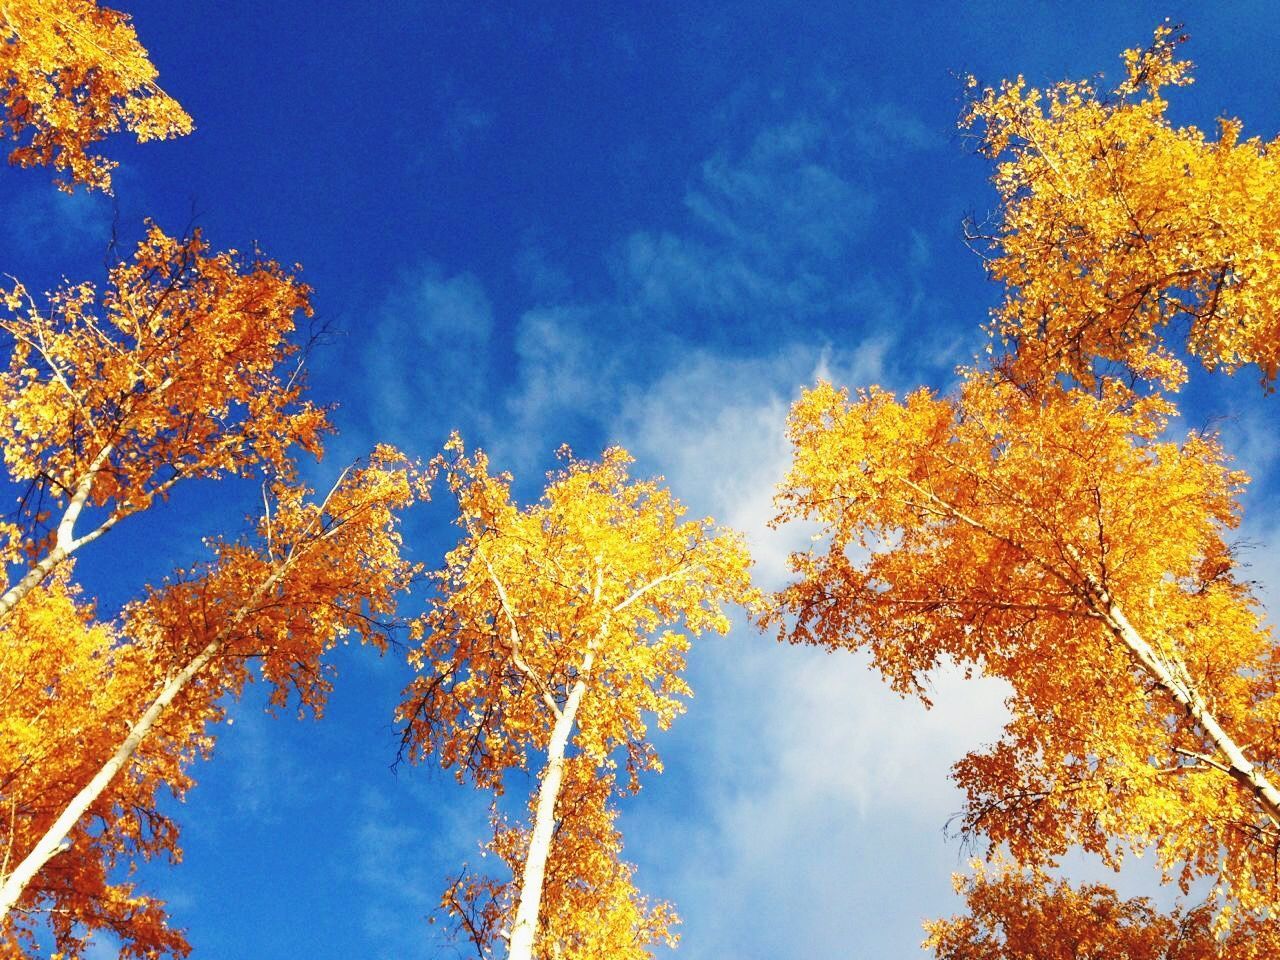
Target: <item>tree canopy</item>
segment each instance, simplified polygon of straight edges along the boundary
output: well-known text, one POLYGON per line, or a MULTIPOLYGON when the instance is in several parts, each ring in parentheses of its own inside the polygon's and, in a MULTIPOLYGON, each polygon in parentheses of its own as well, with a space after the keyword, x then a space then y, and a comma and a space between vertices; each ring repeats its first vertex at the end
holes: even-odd
POLYGON ((137 38, 128 15, 99 5, 95 0, 7 0, 0 12, 0 87, 4 88, 0 135, 19 143, 10 153, 10 163, 21 166, 51 166, 66 177, 58 183, 69 192, 76 183, 109 191, 115 162, 92 151, 96 144, 112 133, 127 128, 141 141, 187 135, 193 128, 192 120, 179 104, 156 84, 157 72, 137 38))

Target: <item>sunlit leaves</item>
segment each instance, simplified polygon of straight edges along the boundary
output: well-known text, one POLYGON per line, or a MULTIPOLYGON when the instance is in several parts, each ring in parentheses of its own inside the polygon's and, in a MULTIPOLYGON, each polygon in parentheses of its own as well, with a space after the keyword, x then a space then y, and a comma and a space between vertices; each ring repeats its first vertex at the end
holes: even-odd
POLYGON ((1279 768, 1280 660, 1226 543, 1244 476, 1229 468, 1214 437, 1193 435, 1178 444, 1162 437, 1172 408, 1164 398, 1140 395, 1114 380, 1100 380, 1094 393, 1053 384, 1032 393, 996 371, 972 371, 954 398, 919 390, 901 401, 875 387, 854 398, 823 384, 806 394, 792 412, 789 430, 796 458, 781 495, 782 518, 821 522, 825 545, 793 559, 797 579, 781 596, 795 620, 783 629, 790 639, 833 647, 865 647, 895 689, 924 696, 927 673, 946 660, 1009 682, 1011 717, 1002 740, 961 760, 955 776, 968 795, 964 826, 1010 848, 1021 863, 1050 863, 1074 843, 1117 863, 1127 848, 1155 847, 1168 874, 1182 881, 1208 875, 1249 909, 1266 909, 1280 901, 1272 864, 1280 836, 1265 797, 1234 771, 1220 745, 1174 693, 1187 690, 1203 699, 1265 777, 1279 768), (1120 609, 1172 682, 1166 683, 1126 644, 1113 614, 1120 609))
POLYGON ((212 253, 199 234, 184 240, 171 238, 153 225, 130 259, 113 267, 101 297, 87 284, 63 286, 41 307, 19 286, 8 291, 0 326, 13 346, 6 374, 0 380, 6 465, 17 482, 44 477, 58 490, 73 489, 98 453, 109 446, 112 452, 95 482, 91 502, 127 512, 143 508, 172 475, 215 477, 264 465, 275 474, 290 468, 285 450, 294 442, 318 452, 319 436, 327 427, 323 413, 299 399, 302 386, 286 362, 298 349, 292 340, 298 313, 309 313, 307 288, 273 262, 232 252, 212 253))
POLYGON ((1166 386, 1178 387, 1186 376, 1177 345, 1161 340, 1171 330, 1186 338, 1186 348, 1207 366, 1229 370, 1256 363, 1266 384, 1275 382, 1280 360, 1280 182, 1276 144, 1242 138, 1240 121, 1220 119, 1215 138, 1194 127, 1177 127, 1167 118, 1166 88, 1190 82, 1189 64, 1176 58, 1176 45, 1185 38, 1168 26, 1160 28, 1150 49, 1125 53, 1126 79, 1110 94, 1100 93, 1091 82, 1064 82, 1043 90, 1029 87, 1021 78, 981 92, 967 112, 964 123, 979 132, 983 151, 998 161, 994 181, 1002 202, 993 234, 976 238, 988 253, 990 274, 1006 287, 1005 299, 994 315, 996 331, 1014 345, 1022 376, 1043 376, 1065 371, 1088 382, 1098 361, 1116 361, 1166 386))
POLYGON ((761 596, 750 586, 748 557, 740 538, 704 520, 686 520, 684 507, 657 481, 630 479, 626 451, 611 447, 597 463, 569 458, 564 469, 551 475, 541 500, 523 509, 512 500, 510 476, 491 474, 485 455, 467 456, 455 436, 441 462, 460 506, 461 541, 434 576, 439 597, 418 625, 423 642, 410 656, 420 675, 409 687, 400 712, 410 757, 436 757, 459 776, 501 793, 508 770, 531 768, 546 755, 532 828, 499 825, 492 846, 512 872, 512 879, 463 876, 445 897, 445 909, 459 921, 459 929, 486 950, 520 923, 522 905, 537 928, 531 956, 551 958, 646 957, 652 945, 670 939, 674 916, 667 907, 648 905, 631 884, 631 867, 619 860, 620 844, 608 798, 617 792, 613 770, 625 762, 629 790, 638 789, 640 772, 661 766, 649 740, 649 726, 668 727, 691 692, 681 674, 692 634, 728 631, 728 604, 758 605, 761 596), (525 890, 521 878, 532 863, 540 886, 525 890))
POLYGON ((1162 912, 1148 898, 1123 899, 1104 884, 1087 884, 1075 887, 1002 862, 990 867, 975 862, 975 877, 956 879, 957 891, 965 897, 967 914, 925 924, 929 935, 925 943, 940 960, 1200 960, 1264 960, 1280 953, 1280 929, 1268 921, 1245 923, 1224 937, 1215 929, 1213 909, 1208 905, 1162 912))
POLYGON ((75 951, 95 932, 108 931, 120 939, 128 956, 185 955, 183 936, 165 926, 161 903, 107 879, 114 866, 157 855, 179 858, 178 828, 156 805, 169 792, 181 796, 190 785, 188 766, 211 750, 227 695, 237 695, 255 674, 270 684, 272 704, 320 712, 330 689, 332 675, 320 657, 349 634, 381 646, 399 595, 416 572, 401 556, 397 517, 425 491, 425 479, 390 448, 379 448, 365 465, 348 470, 328 495, 318 500, 296 484, 277 483, 269 495, 270 509, 246 539, 212 541, 214 557, 149 590, 112 624, 97 624, 65 584, 66 567, 23 598, 0 628, 0 678, 5 719, 0 725, 0 847, 4 852, 0 879, 8 879, 69 807, 85 804, 62 850, 42 865, 5 920, 0 944, 31 957, 43 921, 60 950, 75 951), (86 785, 111 763, 120 769, 98 793, 85 794, 86 785))
POLYGON ((657 763, 646 742, 650 722, 665 728, 681 710, 689 688, 681 677, 690 634, 728 631, 725 603, 756 602, 747 571, 749 561, 740 539, 705 520, 684 520, 684 508, 657 482, 628 479, 629 455, 617 448, 608 449, 599 463, 574 460, 552 478, 541 501, 523 510, 511 500, 509 476, 491 474, 483 452, 468 458, 457 446, 446 466, 449 483, 458 498, 463 539, 434 576, 440 597, 418 625, 424 641, 410 656, 421 674, 408 689, 401 713, 407 724, 406 742, 417 757, 437 754, 441 763, 482 786, 500 787, 504 770, 528 766, 531 754, 545 749, 555 718, 549 703, 564 704, 590 650, 595 662, 579 714, 575 744, 602 764, 617 746, 625 747, 633 773, 657 763))
POLYGON ((192 131, 191 117, 156 84, 156 72, 125 14, 98 5, 95 0, 7 0, 0 8, 0 87, 3 91, 3 109, 0 113, 0 135, 18 142, 8 159, 19 166, 49 165, 66 175, 61 184, 67 190, 78 182, 97 189, 110 189, 114 163, 91 150, 108 135, 121 129, 131 130, 140 141, 178 136, 192 131))

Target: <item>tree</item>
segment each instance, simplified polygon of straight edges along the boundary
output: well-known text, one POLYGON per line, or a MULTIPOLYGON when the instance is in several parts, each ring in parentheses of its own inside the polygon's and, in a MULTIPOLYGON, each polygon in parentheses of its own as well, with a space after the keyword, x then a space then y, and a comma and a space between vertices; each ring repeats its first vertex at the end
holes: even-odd
MULTIPOLYGON (((14 867, 26 858, 36 839, 65 806, 69 792, 91 779, 103 748, 85 749, 84 741, 119 736, 152 683, 154 673, 141 646, 125 645, 112 624, 94 623, 92 607, 83 601, 69 582, 69 563, 15 607, 13 615, 0 629, 0 678, 4 679, 0 726, 0 880, 8 886, 14 867)), ((107 931, 119 937, 129 956, 186 955, 187 947, 182 935, 168 928, 162 902, 136 893, 130 883, 111 883, 107 875, 120 855, 136 857, 175 852, 177 828, 156 810, 154 793, 163 781, 179 796, 190 785, 181 761, 184 753, 198 753, 204 745, 199 728, 168 723, 139 750, 138 770, 147 774, 118 779, 104 803, 94 805, 106 830, 82 820, 72 843, 31 883, 31 890, 0 924, 0 957, 15 958, 37 955, 36 923, 45 919, 57 949, 75 957, 92 932, 107 931)))
POLYGON ((109 191, 115 162, 89 152, 93 145, 122 128, 132 131, 140 141, 180 136, 192 131, 191 119, 176 101, 156 85, 156 70, 142 48, 126 14, 98 6, 96 0, 7 0, 0 12, 0 83, 4 91, 4 108, 0 120, 0 136, 19 142, 9 155, 9 162, 24 167, 51 166, 67 175, 58 185, 69 192, 76 183, 109 191))
POLYGON ((1275 267, 1280 245, 1280 149, 1256 138, 1241 140, 1242 122, 1222 118, 1215 141, 1194 126, 1176 127, 1168 120, 1164 88, 1191 83, 1190 63, 1176 59, 1177 47, 1187 37, 1165 24, 1149 49, 1125 51, 1126 79, 1107 97, 1088 82, 1064 82, 1043 91, 1028 87, 1021 77, 979 94, 963 121, 978 132, 981 150, 998 161, 994 181, 1001 203, 994 234, 975 237, 988 259, 990 275, 1006 287, 1004 300, 993 316, 996 331, 1013 344, 1023 375, 1066 373, 1087 383, 1098 360, 1117 362, 1164 385, 1176 387, 1185 377, 1184 367, 1163 337, 1166 326, 1185 328, 1187 349, 1207 366, 1229 370, 1257 363, 1265 385, 1273 385, 1280 365, 1280 273, 1275 267))
MULTIPOLYGON (((379 446, 366 465, 350 468, 319 502, 296 480, 295 448, 319 454, 327 414, 301 398, 302 370, 295 339, 297 314, 311 315, 306 286, 261 254, 212 253, 200 235, 174 239, 151 224, 131 259, 110 267, 106 291, 65 283, 41 305, 20 283, 0 292, 0 323, 11 357, 0 379, 0 442, 9 478, 22 492, 17 508, 0 526, 0 553, 6 572, 0 612, 0 957, 34 956, 51 942, 57 956, 78 956, 96 931, 111 931, 121 942, 122 956, 187 955, 184 936, 168 928, 162 903, 115 879, 115 868, 152 856, 179 857, 178 828, 156 805, 164 790, 180 796, 190 787, 189 765, 212 749, 214 724, 255 673, 272 685, 271 704, 320 712, 331 682, 320 656, 349 633, 381 646, 397 593, 407 587, 415 570, 401 555, 396 516, 426 490, 427 478, 392 449, 379 446), (250 537, 239 541, 208 538, 214 557, 142 592, 118 617, 104 623, 72 579, 74 555, 190 478, 225 479, 260 478, 265 512, 250 537)), ((86 0, 10 0, 0 10, 1 133, 18 142, 9 159, 18 166, 49 165, 66 176, 59 186, 110 189, 113 164, 90 150, 110 133, 126 127, 143 140, 189 133, 191 120, 155 83, 156 75, 126 16, 86 0)))
POLYGON ((1160 912, 1148 898, 1123 899, 1103 884, 1087 884, 1077 888, 1001 862, 990 868, 975 860, 973 879, 956 878, 956 889, 965 899, 969 914, 927 923, 928 936, 924 944, 941 960, 1264 960, 1280 953, 1280 933, 1272 922, 1249 923, 1224 937, 1217 936, 1210 907, 1160 912))
POLYGON ((567 467, 551 476, 540 503, 521 509, 511 500, 509 475, 491 475, 483 452, 469 458, 455 435, 442 464, 459 504, 463 538, 435 576, 439 599, 418 625, 423 639, 411 659, 421 674, 408 688, 400 712, 408 755, 416 760, 435 755, 460 778, 500 792, 507 771, 530 768, 538 754, 544 756, 529 834, 499 833, 497 845, 508 862, 522 861, 513 885, 500 894, 513 902, 508 957, 600 956, 565 932, 596 913, 629 917, 640 950, 665 936, 669 921, 646 925, 647 908, 636 900, 627 868, 615 862, 605 866, 562 860, 583 830, 602 839, 581 851, 613 857, 612 821, 592 777, 610 776, 622 751, 632 792, 642 771, 661 767, 647 736, 650 718, 663 730, 681 710, 689 688, 681 676, 691 635, 728 630, 727 604, 757 605, 760 597, 750 584, 748 555, 738 535, 716 529, 710 520, 685 521, 683 507, 657 482, 628 479, 629 456, 619 448, 608 449, 597 464, 567 457, 567 467), (593 796, 586 814, 570 815, 565 804, 593 796), (575 905, 566 918, 563 906, 572 888, 575 905), (590 892, 572 886, 596 878, 590 892))
POLYGON ((9 368, 0 378, 0 433, 10 480, 26 488, 16 520, 0 524, 0 552, 11 575, 0 601, 0 623, 11 614, 16 604, 62 563, 126 518, 149 508, 183 479, 262 475, 293 476, 288 450, 293 443, 318 454, 328 423, 324 411, 301 399, 301 365, 287 366, 299 350, 292 341, 298 313, 310 314, 307 288, 275 262, 230 251, 213 255, 199 233, 184 241, 170 237, 152 225, 131 259, 113 266, 101 298, 91 284, 63 285, 42 309, 20 284, 3 293, 0 329, 10 340, 9 368))
POLYGON ((141 950, 174 949, 156 901, 134 898, 106 879, 118 860, 176 851, 176 828, 154 812, 158 789, 185 790, 187 764, 213 743, 206 727, 220 715, 216 697, 240 690, 247 667, 236 645, 256 634, 273 648, 255 653, 277 690, 296 689, 301 703, 316 707, 324 696, 316 658, 344 629, 369 627, 359 609, 388 613, 391 593, 408 582, 389 514, 425 491, 391 450, 380 451, 370 466, 352 473, 320 505, 309 505, 296 481, 295 446, 317 453, 328 422, 324 411, 302 399, 301 366, 294 338, 298 313, 309 314, 308 291, 293 275, 258 254, 212 253, 201 236, 175 240, 152 225, 131 258, 111 268, 105 293, 85 284, 62 286, 42 308, 20 284, 5 292, 0 328, 10 339, 10 362, 0 381, 0 429, 9 477, 23 492, 16 512, 0 526, 0 545, 9 575, 0 599, 0 630, 9 645, 0 686, 7 690, 0 799, 6 806, 1 897, 7 942, 32 942, 32 917, 48 916, 57 941, 73 945, 84 930, 111 929, 141 950), (148 509, 185 479, 262 478, 276 507, 265 517, 257 548, 219 543, 215 565, 148 594, 117 623, 97 625, 69 579, 73 556, 129 517, 148 509), (273 621, 270 610, 294 612, 298 622, 273 621), (67 685, 94 695, 44 695, 67 685))
MULTIPOLYGON (((676 946, 679 919, 670 903, 653 903, 638 892, 633 882, 634 867, 620 859, 622 840, 610 801, 617 791, 613 774, 601 775, 592 759, 579 754, 565 759, 565 777, 557 804, 558 822, 547 859, 540 910, 540 931, 534 955, 552 960, 647 960, 652 945, 676 946)), ((481 958, 493 957, 505 933, 510 930, 521 898, 520 877, 530 849, 530 832, 524 825, 513 825, 495 816, 493 838, 486 846, 512 875, 509 881, 464 871, 448 888, 440 906, 454 922, 455 932, 471 942, 481 958)), ((530 802, 530 815, 536 814, 536 801, 530 802)))
POLYGON ((1056 382, 1031 390, 999 369, 968 371, 957 397, 943 398, 921 389, 901 401, 874 387, 854 397, 824 384, 806 393, 792 411, 789 427, 795 461, 780 495, 780 520, 807 519, 821 523, 826 548, 792 558, 798 578, 780 596, 795 622, 781 627, 792 641, 865 649, 896 690, 926 698, 926 676, 944 660, 1008 681, 1010 718, 1001 741, 958 762, 954 775, 967 794, 964 826, 1008 847, 1019 864, 1047 865, 1075 843, 1117 865, 1126 850, 1154 846, 1167 876, 1186 884, 1199 875, 1214 877, 1218 893, 1246 912, 1274 909, 1280 898, 1274 863, 1280 848, 1280 724, 1280 656, 1223 537, 1238 521, 1237 497, 1246 477, 1228 467, 1216 438, 1193 434, 1180 444, 1163 438, 1174 405, 1158 395, 1142 395, 1115 379, 1098 379, 1092 392, 1056 382))
POLYGON ((4 851, 0 909, 9 946, 36 941, 29 919, 47 911, 59 949, 78 949, 88 932, 105 927, 124 939, 132 956, 188 952, 182 939, 165 928, 158 903, 107 881, 110 868, 124 858, 177 854, 178 827, 156 811, 156 797, 163 787, 180 794, 189 787, 188 764, 213 749, 212 725, 222 718, 226 698, 240 695, 253 664, 272 687, 271 703, 320 712, 331 683, 320 656, 348 633, 382 647, 381 621, 394 611, 396 594, 406 588, 415 569, 401 557, 395 518, 425 487, 391 448, 378 448, 368 465, 348 471, 318 504, 298 484, 277 483, 272 491, 274 507, 259 520, 253 541, 212 541, 214 559, 152 589, 127 607, 116 625, 95 625, 58 576, 51 587, 28 593, 5 625, 6 718, 0 750, 3 759, 4 851), (60 641, 62 632, 78 639, 72 646, 60 641))
POLYGON ((1238 497, 1246 481, 1210 434, 1169 439, 1173 392, 1187 379, 1180 348, 1164 339, 1171 323, 1187 328, 1187 350, 1227 372, 1255 362, 1269 385, 1276 376, 1272 207, 1273 160, 1259 141, 1240 142, 1238 122, 1224 122, 1219 142, 1167 122, 1161 88, 1189 82, 1173 28, 1161 27, 1150 49, 1125 53, 1127 77, 1108 100, 1087 83, 1064 83, 1042 94, 1020 79, 979 95, 965 119, 998 164, 995 180, 1002 202, 997 232, 987 238, 990 272, 1007 290, 992 324, 991 364, 966 370, 953 397, 918 390, 901 401, 875 387, 851 397, 824 384, 807 393, 791 412, 794 465, 780 495, 780 521, 804 518, 822 523, 826 547, 792 559, 798 578, 781 597, 795 624, 774 620, 791 640, 865 649, 897 690, 927 698, 926 676, 945 660, 1008 681, 1010 718, 1000 743, 962 758, 954 772, 967 797, 963 826, 1011 852, 1016 863, 1040 870, 1076 843, 1117 866, 1127 850, 1154 847, 1167 880, 1214 879, 1215 928, 1246 930, 1280 906, 1280 741, 1276 737, 1280 656, 1225 538, 1239 520, 1238 497))

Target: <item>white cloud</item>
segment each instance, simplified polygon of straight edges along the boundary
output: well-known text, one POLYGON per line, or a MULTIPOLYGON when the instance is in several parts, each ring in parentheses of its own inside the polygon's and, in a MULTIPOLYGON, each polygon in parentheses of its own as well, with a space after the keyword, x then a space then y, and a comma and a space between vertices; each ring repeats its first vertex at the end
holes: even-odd
POLYGON ((721 151, 702 163, 700 183, 686 194, 685 203, 696 219, 736 247, 751 250, 759 257, 773 260, 798 254, 837 258, 862 235, 874 205, 871 193, 853 184, 824 161, 824 146, 828 138, 826 126, 804 118, 760 130, 746 154, 736 161, 721 151))
POLYGON ((619 356, 600 349, 606 339, 600 330, 591 328, 602 319, 603 311, 589 307, 554 307, 531 310, 522 316, 516 336, 516 352, 519 359, 518 392, 508 407, 522 423, 540 422, 559 412, 572 409, 593 409, 603 388, 612 387, 621 372, 619 356))
POLYGON ((950 910, 949 876, 962 851, 942 835, 948 816, 960 807, 960 796, 947 780, 949 765, 974 743, 995 735, 1003 718, 1001 687, 991 683, 963 682, 951 673, 937 679, 933 711, 895 697, 857 655, 782 647, 748 634, 718 646, 694 666, 701 707, 716 714, 712 720, 700 711, 687 719, 697 738, 668 760, 670 775, 692 779, 700 797, 678 843, 658 854, 651 848, 668 828, 644 824, 632 836, 666 864, 656 875, 688 919, 684 956, 784 956, 804 942, 808 956, 842 956, 902 954, 920 941, 920 918, 950 910))
POLYGON ((6 233, 10 242, 21 249, 30 250, 34 248, 47 256, 59 256, 76 251, 102 252, 110 238, 111 210, 110 198, 83 189, 67 194, 42 182, 31 188, 10 193, 3 207, 6 233))
POLYGON ((443 783, 419 775, 362 787, 357 813, 346 843, 354 891, 350 900, 376 960, 405 960, 437 956, 446 939, 444 928, 427 924, 447 884, 446 873, 457 874, 467 860, 473 860, 487 832, 483 800, 474 790, 443 783), (425 811, 412 821, 405 816, 407 810, 425 811))
POLYGON ((780 586, 785 578, 787 554, 807 543, 807 531, 773 530, 767 525, 774 515, 773 490, 788 470, 790 453, 785 436, 786 414, 802 388, 821 378, 856 384, 882 381, 887 340, 865 342, 856 350, 841 353, 796 344, 768 358, 727 358, 703 351, 694 353, 645 388, 630 389, 610 433, 640 459, 639 472, 661 472, 676 493, 697 512, 712 514, 718 521, 746 533, 757 563, 757 580, 772 589, 780 586))
MULTIPOLYGON (((642 888, 675 901, 686 921, 682 957, 783 957, 802 943, 810 956, 912 951, 921 938, 919 918, 952 910, 949 874, 959 866, 960 847, 946 842, 941 828, 962 801, 947 779, 949 767, 968 748, 997 736, 1004 717, 1002 686, 991 681, 963 681, 955 670, 936 677, 933 711, 894 696, 859 655, 786 647, 742 624, 726 641, 708 640, 695 645, 690 672, 697 698, 671 735, 658 739, 669 770, 626 807, 625 826, 642 888)), ((793 347, 766 359, 732 359, 697 353, 647 388, 632 391, 613 430, 640 457, 639 472, 662 472, 680 499, 749 534, 761 585, 775 589, 786 579, 786 554, 807 545, 808 529, 769 530, 774 488, 790 462, 783 427, 788 406, 800 388, 821 376, 853 385, 894 379, 885 364, 893 344, 882 339, 845 353, 793 347)))

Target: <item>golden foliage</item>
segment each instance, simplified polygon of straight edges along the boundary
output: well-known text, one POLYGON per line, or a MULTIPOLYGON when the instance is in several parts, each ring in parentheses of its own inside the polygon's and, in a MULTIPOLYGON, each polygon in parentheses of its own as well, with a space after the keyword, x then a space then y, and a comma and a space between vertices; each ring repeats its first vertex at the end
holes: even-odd
POLYGON ((541 501, 523 509, 512 502, 509 475, 492 475, 483 452, 469 457, 455 435, 441 463, 459 503, 463 538, 435 577, 439 599, 418 624, 423 643, 410 656, 421 675, 408 687, 400 712, 410 757, 436 756, 459 777, 501 793, 507 770, 529 768, 539 753, 546 756, 531 829, 498 827, 492 846, 516 876, 509 883, 464 875, 445 897, 445 907, 480 945, 491 945, 499 932, 530 939, 533 957, 646 957, 650 946, 670 938, 674 915, 666 905, 650 905, 632 886, 630 866, 617 859, 621 846, 608 800, 615 790, 616 753, 625 753, 629 790, 637 790, 639 772, 661 766, 647 736, 650 722, 665 729, 682 709, 690 690, 682 675, 691 634, 728 631, 727 603, 757 606, 762 598, 749 582, 749 559, 740 537, 703 520, 684 520, 684 509, 659 482, 630 480, 628 453, 611 447, 597 463, 568 458, 564 469, 551 475, 541 501), (529 929, 518 918, 526 910, 529 929))
MULTIPOLYGON (((632 881, 634 866, 621 860, 622 840, 610 800, 616 789, 613 775, 601 775, 587 756, 579 755, 568 761, 560 800, 556 838, 547 863, 535 955, 540 960, 649 960, 655 945, 677 946, 679 919, 669 902, 653 902, 639 893, 632 881)), ((442 897, 441 910, 454 921, 455 934, 471 941, 482 956, 494 956, 512 923, 520 893, 519 879, 529 848, 529 830, 494 817, 495 835, 486 847, 500 859, 513 878, 505 881, 464 871, 442 897)))
POLYGON ((408 687, 401 711, 408 750, 420 759, 436 753, 442 765, 482 786, 500 789, 504 771, 528 767, 531 754, 546 749, 556 717, 550 705, 563 706, 579 678, 588 681, 577 718, 576 747, 600 764, 622 746, 632 775, 659 764, 647 741, 649 718, 664 730, 683 709, 681 698, 691 693, 681 676, 691 635, 729 630, 724 604, 758 602, 749 580, 749 558, 738 535, 715 528, 710 520, 684 521, 684 508, 656 481, 631 481, 626 473, 632 458, 620 448, 609 448, 598 463, 570 459, 565 469, 553 475, 540 502, 522 510, 511 500, 509 475, 491 475, 483 452, 468 458, 456 437, 444 467, 459 504, 463 538, 434 577, 440 597, 417 625, 424 642, 409 655, 420 676, 408 687), (591 653, 596 666, 586 675, 581 667, 591 653))
MULTIPOLYGON (((92 611, 67 583, 66 566, 41 589, 28 595, 0 628, 0 840, 0 877, 20 861, 80 788, 95 774, 141 707, 157 675, 149 650, 123 642, 116 626, 93 623, 92 611)), ((188 949, 180 933, 168 929, 162 903, 134 891, 131 884, 110 882, 107 875, 117 863, 159 855, 178 858, 177 825, 157 810, 157 793, 163 785, 180 797, 191 784, 185 768, 189 759, 206 752, 210 743, 198 716, 186 713, 180 721, 167 724, 139 750, 135 775, 119 778, 111 791, 67 838, 69 846, 50 862, 19 906, 21 913, 6 918, 0 928, 0 957, 36 956, 35 925, 45 919, 59 951, 76 957, 94 932, 107 930, 139 949, 125 956, 187 955, 188 949)))
POLYGON ((367 465, 347 472, 326 498, 316 503, 299 485, 279 483, 252 539, 211 542, 214 559, 149 590, 112 624, 97 624, 66 584, 67 566, 20 602, 0 630, 0 677, 4 685, 4 721, 0 723, 0 844, 4 864, 0 877, 23 860, 105 764, 120 761, 121 771, 90 802, 63 846, 37 873, 0 929, 0 956, 32 956, 42 920, 61 951, 75 957, 94 932, 106 930, 121 938, 127 956, 187 955, 183 936, 167 928, 161 903, 106 879, 116 865, 157 855, 180 858, 177 825, 157 810, 157 799, 166 792, 181 796, 192 783, 186 768, 211 750, 227 694, 238 695, 255 672, 272 686, 271 703, 320 711, 332 681, 320 657, 349 633, 382 646, 382 622, 394 612, 396 594, 407 588, 415 569, 401 557, 396 516, 425 490, 425 480, 392 450, 380 447, 367 465), (126 753, 121 742, 136 734, 138 742, 126 753))
POLYGON ((0 375, 0 427, 5 465, 12 481, 29 487, 18 522, 0 526, 0 554, 7 564, 27 565, 0 601, 0 619, 16 599, 64 559, 126 517, 146 509, 183 479, 257 475, 291 477, 294 469, 288 450, 294 443, 317 454, 328 423, 324 411, 301 399, 300 367, 285 367, 298 349, 292 342, 298 312, 309 313, 308 289, 273 262, 229 252, 213 254, 200 236, 174 240, 152 225, 131 259, 111 268, 108 288, 100 297, 90 284, 64 285, 42 309, 20 284, 4 292, 0 328, 12 342, 8 369, 0 375), (91 530, 76 533, 74 527, 84 507, 102 508, 91 530), (62 519, 47 522, 56 510, 62 519))
POLYGON ((947 660, 1008 682, 1011 718, 999 743, 963 758, 954 772, 968 799, 964 825, 1008 847, 1021 864, 1049 863, 1075 843, 1117 864, 1126 849, 1154 846, 1166 873, 1184 882, 1208 875, 1247 911, 1273 910, 1280 900, 1274 860, 1280 848, 1272 779, 1280 765, 1280 658, 1223 537, 1235 522, 1243 474, 1229 468, 1214 437, 1193 434, 1180 444, 1162 439, 1173 405, 1103 378, 1092 393, 1052 383, 1039 392, 1025 390, 998 371, 970 371, 955 398, 919 390, 901 401, 875 387, 853 396, 823 384, 805 394, 792 411, 789 430, 796 460, 780 496, 780 518, 819 521, 826 546, 792 558, 798 579, 780 597, 796 621, 783 632, 794 641, 866 649, 896 690, 925 697, 927 673, 947 660), (1229 754, 1232 744, 1247 744, 1252 765, 1229 754))
POLYGON ((236 251, 212 254, 201 235, 176 240, 152 225, 130 259, 111 268, 108 289, 99 297, 90 284, 67 285, 52 294, 43 310, 19 284, 5 293, 0 328, 13 340, 8 370, 0 380, 6 465, 15 482, 44 478, 57 490, 73 490, 102 449, 112 451, 94 482, 91 503, 125 513, 144 508, 176 476, 246 475, 260 464, 276 474, 290 469, 286 448, 295 442, 316 453, 327 423, 322 412, 300 399, 301 383, 281 368, 297 349, 291 341, 298 312, 309 314, 308 289, 271 260, 241 258, 236 251))
POLYGON ((1277 144, 1242 138, 1240 121, 1221 119, 1215 140, 1193 126, 1175 127, 1168 117, 1164 89, 1190 83, 1189 63, 1176 59, 1176 47, 1186 37, 1163 25, 1149 49, 1125 51, 1126 79, 1108 96, 1088 82, 1065 82, 1039 91, 1020 78, 979 94, 962 122, 978 131, 983 152, 998 161, 994 181, 1002 203, 994 235, 976 238, 988 246, 990 274, 1007 288, 1004 301, 994 314, 996 331, 1016 344, 1017 362, 1024 375, 1043 376, 1065 371, 1088 383, 1098 360, 1119 362, 1140 374, 1176 388, 1185 377, 1185 367, 1161 337, 1167 325, 1186 329, 1187 349, 1209 367, 1230 370, 1257 363, 1266 385, 1275 381, 1280 360, 1280 183, 1277 144))
POLYGON ((49 165, 67 176, 59 185, 69 191, 75 183, 109 191, 115 163, 89 151, 96 143, 122 128, 132 131, 140 141, 184 135, 192 130, 191 117, 156 84, 157 72, 140 43, 127 15, 98 5, 96 0, 7 0, 0 8, 0 74, 4 103, 0 119, 0 135, 19 143, 10 154, 10 163, 21 166, 49 165))
POLYGON ((1223 938, 1214 929, 1212 908, 1203 905, 1190 910, 1176 909, 1164 914, 1147 898, 1120 899, 1114 890, 1102 884, 1086 884, 1078 888, 1002 862, 989 867, 975 861, 973 878, 956 877, 956 891, 964 896, 969 914, 925 923, 929 935, 924 944, 941 960, 1224 960, 1265 960, 1280 954, 1280 929, 1268 921, 1245 924, 1223 938))

